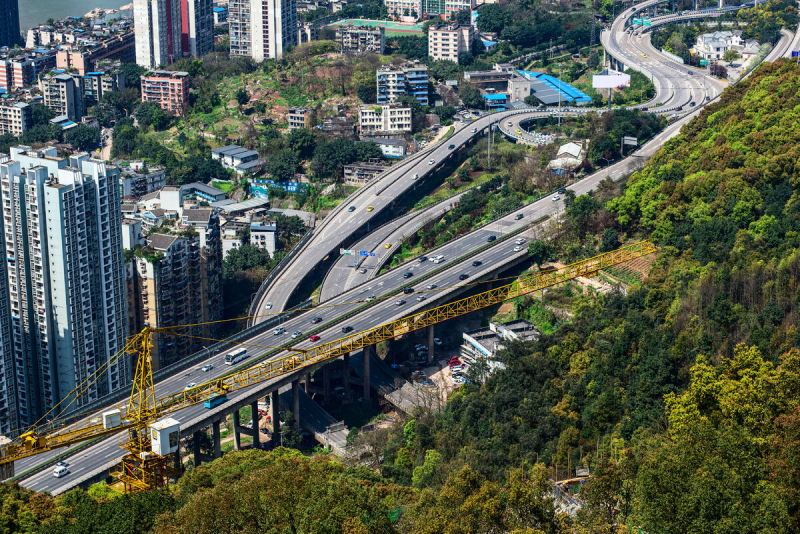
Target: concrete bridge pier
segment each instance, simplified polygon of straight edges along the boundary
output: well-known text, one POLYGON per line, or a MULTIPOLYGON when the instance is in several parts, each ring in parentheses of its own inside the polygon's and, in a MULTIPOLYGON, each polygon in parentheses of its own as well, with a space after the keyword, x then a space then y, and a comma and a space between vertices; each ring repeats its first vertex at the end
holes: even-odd
POLYGON ((330 363, 329 365, 325 365, 322 369, 323 393, 324 399, 326 403, 331 402, 330 373, 330 363))
POLYGON ((434 337, 434 326, 430 325, 427 330, 428 330, 428 363, 432 363, 434 360, 434 352, 435 348, 434 337))
POLYGON ((364 348, 363 361, 363 398, 365 402, 369 402, 371 398, 370 363, 371 356, 375 351, 375 347, 371 345, 364 348))
POLYGON ((292 391, 292 410, 296 429, 300 430, 300 408, 299 385, 299 380, 294 380, 291 385, 292 391))
POLYGON ((258 401, 251 402, 252 424, 253 422, 252 432, 253 448, 260 448, 260 431, 259 424, 260 416, 258 410, 258 401))
POLYGON ((271 401, 270 403, 273 428, 272 439, 272 448, 274 448, 280 444, 280 402, 279 391, 276 389, 271 392, 271 401))
POLYGON ((222 456, 221 447, 220 424, 220 420, 217 420, 212 423, 212 438, 214 449, 213 457, 216 459, 222 456))
POLYGON ((350 353, 343 354, 343 363, 344 361, 342 377, 345 398, 345 402, 351 402, 350 379, 350 353))
POLYGON ((174 453, 173 452, 174 467, 178 472, 182 472, 183 465, 182 464, 181 458, 180 443, 179 439, 177 447, 174 453))
POLYGON ((232 412, 232 416, 234 439, 234 450, 238 451, 241 450, 240 413, 238 408, 232 412))
POLYGON ((310 395, 311 393, 311 386, 310 382, 311 380, 311 376, 310 372, 306 372, 308 373, 305 373, 303 378, 304 388, 305 393, 310 395))
POLYGON ((193 454, 195 468, 196 467, 202 464, 202 456, 200 448, 200 438, 202 431, 198 430, 193 433, 193 454))

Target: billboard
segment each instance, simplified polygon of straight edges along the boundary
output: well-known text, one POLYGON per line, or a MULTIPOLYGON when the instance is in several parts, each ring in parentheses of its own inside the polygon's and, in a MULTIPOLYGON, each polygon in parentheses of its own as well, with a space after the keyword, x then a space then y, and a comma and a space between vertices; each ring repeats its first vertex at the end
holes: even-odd
POLYGON ((594 75, 592 78, 592 87, 596 89, 603 89, 629 87, 630 85, 630 76, 622 73, 610 75, 594 75))

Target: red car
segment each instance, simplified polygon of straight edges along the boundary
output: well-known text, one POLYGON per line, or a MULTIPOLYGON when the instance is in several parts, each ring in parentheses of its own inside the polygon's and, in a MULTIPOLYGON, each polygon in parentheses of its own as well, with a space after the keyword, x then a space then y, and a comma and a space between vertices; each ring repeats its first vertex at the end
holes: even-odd
POLYGON ((449 366, 452 367, 455 365, 461 365, 462 362, 457 358, 452 358, 449 363, 449 366))
POLYGON ((321 340, 319 335, 312 335, 309 339, 309 341, 314 342, 321 340))

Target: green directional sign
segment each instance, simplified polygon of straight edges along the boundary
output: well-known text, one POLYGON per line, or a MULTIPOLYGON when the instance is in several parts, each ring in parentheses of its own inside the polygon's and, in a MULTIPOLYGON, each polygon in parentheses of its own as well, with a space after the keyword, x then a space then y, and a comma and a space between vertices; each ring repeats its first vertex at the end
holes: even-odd
POLYGON ((642 19, 638 18, 633 18, 633 25, 642 25, 642 19))
POLYGON ((652 21, 650 20, 643 20, 643 25, 646 26, 652 26, 652 21))
POLYGON ((700 60, 699 63, 700 66, 707 66, 709 65, 709 61, 707 60, 700 60))
POLYGON ((354 255, 354 254, 353 250, 346 249, 340 248, 340 255, 354 255))

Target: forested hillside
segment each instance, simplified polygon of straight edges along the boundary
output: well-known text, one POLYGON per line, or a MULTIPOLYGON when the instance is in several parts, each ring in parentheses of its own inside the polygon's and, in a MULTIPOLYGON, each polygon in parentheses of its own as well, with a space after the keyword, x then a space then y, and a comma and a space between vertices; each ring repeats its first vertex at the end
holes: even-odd
POLYGON ((660 248, 648 278, 627 292, 585 297, 572 317, 535 342, 513 344, 499 355, 507 367, 481 383, 465 384, 440 414, 420 413, 370 443, 375 455, 350 468, 326 457, 307 459, 284 451, 235 453, 187 473, 171 493, 95 502, 82 490, 53 499, 4 486, 0 526, 7 531, 76 532, 359 532, 605 532, 762 534, 800 532, 800 334, 797 330, 800 267, 800 66, 783 61, 762 67, 706 109, 613 196, 613 184, 605 184, 596 196, 570 199, 560 236, 548 243, 551 258, 567 261, 590 255, 626 240, 651 238, 660 248), (546 478, 580 464, 590 465, 594 476, 581 490, 586 505, 576 519, 555 512, 546 478), (132 510, 144 518, 132 523, 132 510))

